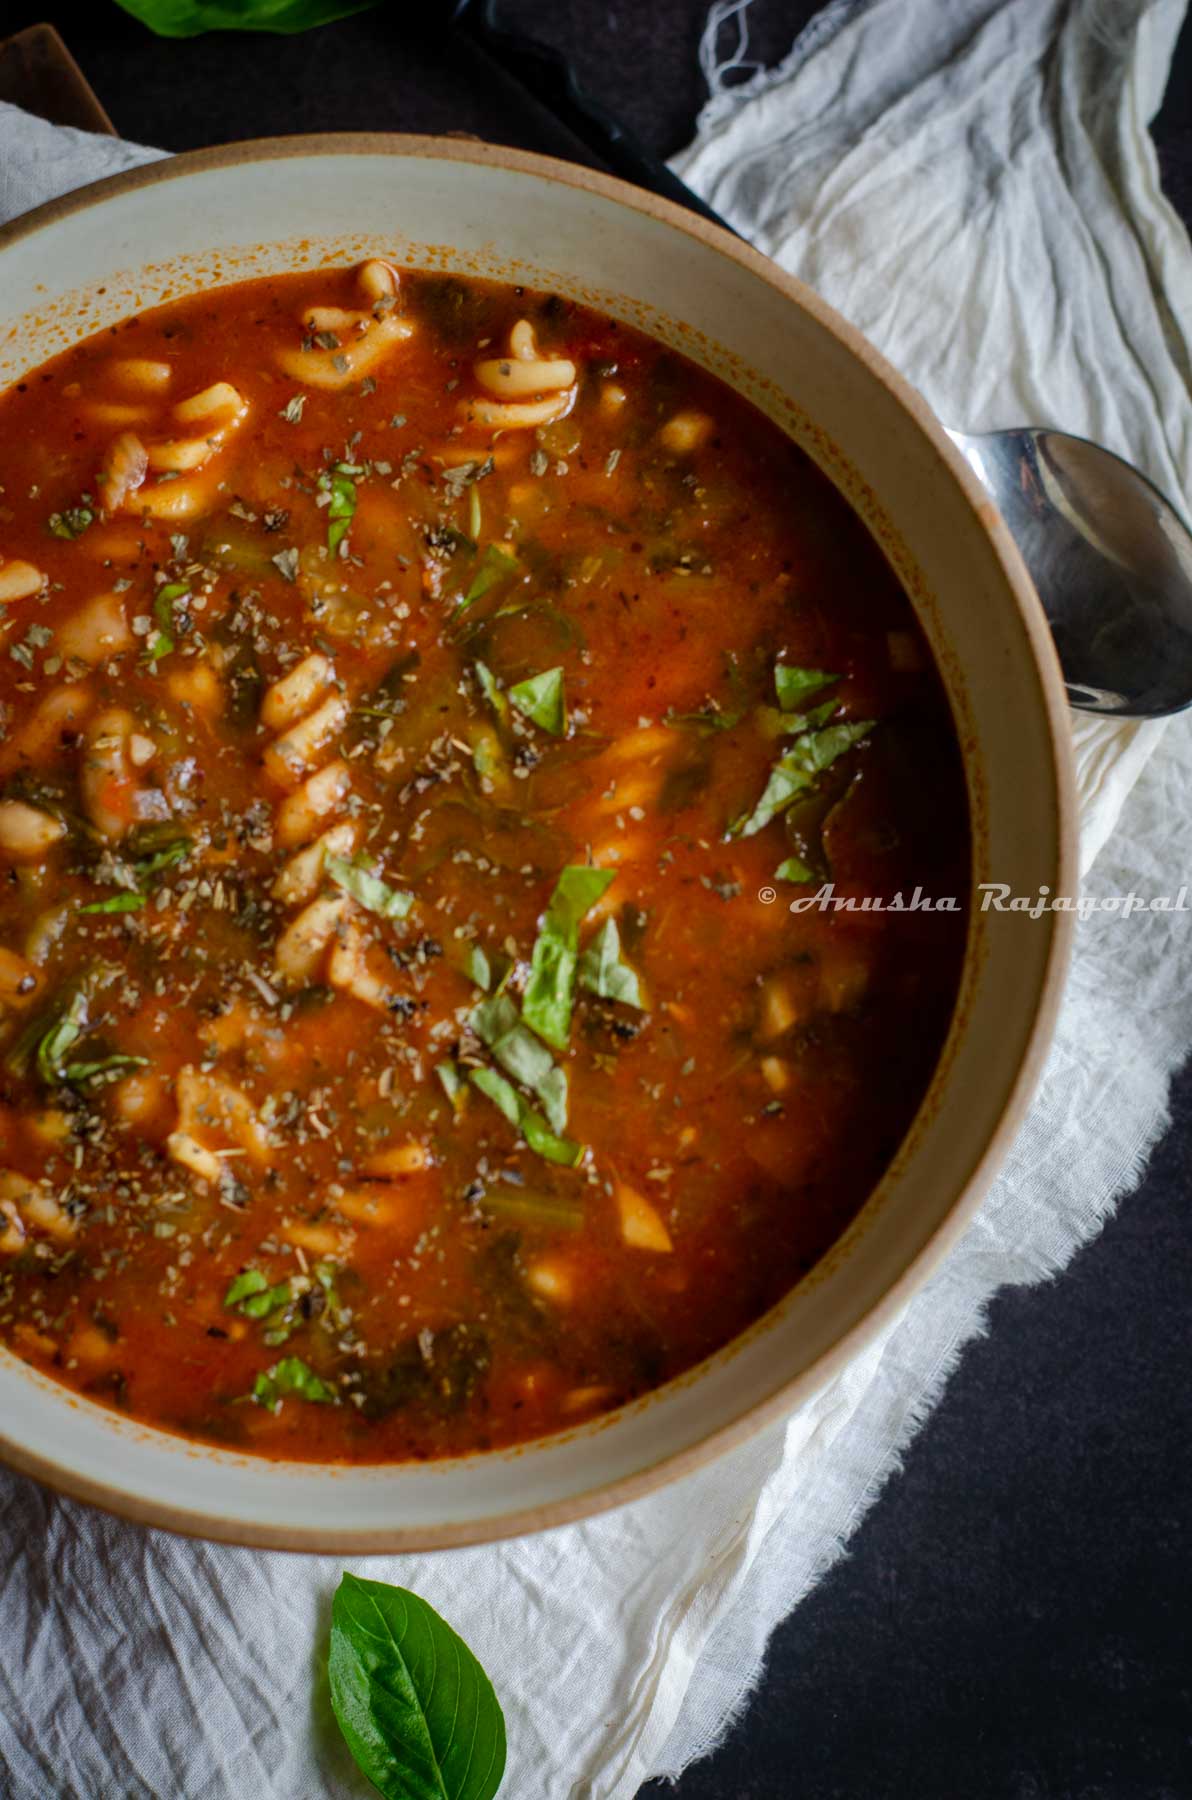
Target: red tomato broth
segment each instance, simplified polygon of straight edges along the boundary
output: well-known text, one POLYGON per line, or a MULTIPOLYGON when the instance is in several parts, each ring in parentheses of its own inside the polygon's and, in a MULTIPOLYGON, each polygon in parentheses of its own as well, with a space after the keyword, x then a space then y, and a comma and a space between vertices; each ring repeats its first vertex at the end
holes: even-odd
POLYGON ((942 688, 896 578, 839 493, 777 429, 730 389, 652 340, 552 295, 406 272, 391 303, 362 308, 358 272, 322 271, 237 286, 163 307, 88 340, 0 397, 0 572, 27 561, 48 585, 4 607, 0 794, 62 827, 44 854, 0 848, 0 946, 34 990, 16 993, 0 958, 0 1333, 15 1351, 75 1389, 163 1428, 269 1455, 369 1463, 464 1453, 566 1427, 653 1388, 729 1342, 811 1270, 873 1190, 924 1095, 956 1000, 967 904, 968 824, 960 757, 942 688), (617 874, 578 930, 582 951, 611 916, 646 1007, 576 989, 565 1050, 574 1168, 543 1160, 466 1075, 493 1060, 467 1023, 481 992, 463 966, 473 943, 513 969, 507 992, 518 1003, 541 919, 563 868, 593 862, 617 874), (351 790, 300 842, 277 841, 293 784, 259 712, 278 682, 315 654, 334 666, 320 699, 346 703, 301 775, 343 758, 351 790), (96 477, 121 429, 168 447, 173 404, 229 381, 247 416, 203 439, 193 510, 172 521, 145 512, 167 486, 153 475, 108 511, 96 477), (876 721, 786 814, 749 837, 725 832, 755 806, 789 737, 775 702, 775 661, 837 677, 806 698, 839 721, 876 721), (519 319, 533 323, 537 357, 576 363, 569 410, 539 426, 484 424, 477 359, 499 359, 519 319), (381 917, 322 875, 300 906, 270 895, 279 873, 319 832, 345 822, 386 888, 414 895, 407 917, 381 917), (957 912, 789 912, 828 873, 843 894, 955 896, 957 912), (321 373, 389 318, 413 326, 358 377, 323 388, 278 366, 297 352, 321 373), (98 594, 111 594, 131 642, 87 664, 55 648, 98 594), (278 974, 279 943, 306 905, 342 902, 333 932, 300 980, 278 974), (508 688, 555 666, 563 670, 569 724, 558 737, 509 708, 508 688), (326 469, 359 469, 343 547, 329 556, 326 469), (81 1028, 59 1061, 19 1047, 50 1030, 81 981, 81 1028), (262 1319, 227 1300, 245 1270, 290 1296, 262 1319), (315 1388, 253 1400, 254 1382, 297 1358, 315 1388), (170 368, 146 403, 113 365, 138 357, 170 368), (312 306, 365 315, 320 344, 302 321, 312 306), (71 539, 46 522, 84 503, 94 517, 71 539), (369 1161, 403 1146, 415 1167, 380 1179, 369 1161), (792 853, 816 864, 810 885, 774 879, 792 853), (79 911, 133 889, 147 902, 123 914, 79 911), (502 686, 504 718, 480 689, 478 659, 502 686), (444 1061, 465 1081, 458 1109, 435 1076, 444 1061), (698 421, 689 446, 666 445, 675 415, 698 421), (179 861, 144 874, 154 855, 185 838, 179 861), (626 1192, 650 1242, 627 1241, 626 1192), (68 1073, 116 1055, 144 1063, 68 1073), (131 423, 93 408, 140 406, 131 423), (155 609, 163 584, 189 592, 155 609))

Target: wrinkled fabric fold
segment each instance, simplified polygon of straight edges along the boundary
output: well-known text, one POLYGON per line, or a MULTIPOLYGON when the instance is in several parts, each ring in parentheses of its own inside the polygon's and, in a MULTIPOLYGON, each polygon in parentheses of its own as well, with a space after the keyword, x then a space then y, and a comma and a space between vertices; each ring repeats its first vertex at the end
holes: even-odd
MULTIPOLYGON (((1161 97, 1182 0, 952 0, 948 7, 907 6, 904 0, 838 0, 807 30, 781 69, 724 92, 715 75, 748 8, 733 0, 705 40, 715 92, 681 170, 732 222, 865 329, 949 421, 969 428, 1050 421, 1110 443, 1179 495, 1192 476, 1192 413, 1188 392, 1192 252, 1161 192, 1146 126, 1161 97)), ((429 1557, 353 1559, 355 1571, 416 1588, 463 1632, 490 1672, 508 1713, 510 1800, 629 1800, 651 1773, 676 1773, 712 1746, 757 1679, 769 1633, 831 1563, 933 1403, 999 1285, 1040 1280, 1060 1269, 1134 1183, 1164 1122, 1168 1077, 1192 1046, 1192 949, 1185 915, 1099 916, 1081 923, 1072 979, 1039 1096, 1000 1177, 962 1243, 899 1318, 808 1405, 719 1464, 627 1510, 535 1539, 429 1557)), ((264 1554, 186 1542, 123 1525, 0 1472, 1 1588, 6 1654, 0 1661, 0 1790, 12 1800, 244 1800, 345 1800, 371 1791, 353 1769, 330 1716, 323 1653, 339 1559, 264 1554)), ((1192 734, 1181 720, 1168 727, 1076 726, 1089 891, 1173 893, 1192 862, 1192 734)), ((157 153, 47 126, 0 104, 0 217, 157 153)))

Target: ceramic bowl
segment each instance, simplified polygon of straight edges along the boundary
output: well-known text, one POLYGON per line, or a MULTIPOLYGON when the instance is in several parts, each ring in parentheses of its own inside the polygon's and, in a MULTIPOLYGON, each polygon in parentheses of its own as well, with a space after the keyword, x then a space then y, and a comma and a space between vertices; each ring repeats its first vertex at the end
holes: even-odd
MULTIPOLYGON (((238 279, 381 254, 402 263, 551 287, 648 331, 731 382, 802 444, 850 499, 902 579, 939 661, 964 749, 973 824, 973 880, 1006 882, 1015 894, 1073 891, 1074 809, 1064 691, 1039 603, 999 517, 919 396, 817 296, 729 235, 648 194, 560 163, 477 144, 391 136, 342 136, 239 145, 152 164, 70 195, 0 231, 0 387, 86 334, 148 305, 238 279)), ((277 1547, 361 1551, 453 1545, 544 1528, 628 1501, 740 1445, 745 1437, 793 1410, 890 1323, 962 1230, 1010 1145, 1041 1066, 1057 1007, 1068 943, 1068 917, 974 910, 956 1019, 928 1095, 890 1170, 853 1225, 807 1280, 745 1335, 665 1389, 588 1426, 512 1450, 434 1464, 353 1469, 258 1461, 149 1430, 74 1396, 0 1351, 0 1454, 10 1464, 68 1493, 145 1522, 213 1538, 277 1547)))

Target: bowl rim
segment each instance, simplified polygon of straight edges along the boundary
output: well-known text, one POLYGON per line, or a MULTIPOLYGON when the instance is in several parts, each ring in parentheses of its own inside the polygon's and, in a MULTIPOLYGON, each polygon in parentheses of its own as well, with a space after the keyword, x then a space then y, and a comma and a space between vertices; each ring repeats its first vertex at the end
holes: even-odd
MULTIPOLYGON (((162 157, 59 195, 0 227, 0 254, 38 232, 139 188, 240 165, 345 155, 439 160, 525 174, 610 201, 683 234, 765 282, 840 342, 904 412, 962 493, 997 562, 1023 628, 1039 681, 1039 699, 1052 755, 1049 773, 1056 796, 1056 893, 1069 893, 1078 870, 1077 797, 1066 694, 1050 629, 1022 558, 995 506, 919 391, 852 325, 814 290, 726 228, 642 188, 577 163, 471 138, 369 131, 317 133, 242 140, 162 157)), ((1053 1036, 1072 948, 1074 913, 1053 912, 1051 941, 1025 1046, 1000 1113, 976 1161, 936 1228, 861 1318, 810 1364, 726 1425, 646 1466, 572 1495, 472 1521, 431 1526, 347 1529, 317 1525, 276 1527, 256 1520, 214 1519, 204 1512, 151 1500, 26 1449, 0 1425, 0 1461, 59 1492, 135 1523, 190 1537, 262 1549, 349 1554, 404 1553, 500 1541, 585 1520, 640 1499, 711 1464, 796 1410, 873 1342, 936 1270, 970 1223, 1008 1150, 1032 1100, 1053 1036)))

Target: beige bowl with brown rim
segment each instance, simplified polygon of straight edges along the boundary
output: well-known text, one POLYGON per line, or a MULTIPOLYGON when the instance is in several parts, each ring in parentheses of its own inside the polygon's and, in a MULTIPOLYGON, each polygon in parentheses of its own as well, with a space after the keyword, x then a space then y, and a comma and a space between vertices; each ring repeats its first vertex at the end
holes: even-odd
MULTIPOLYGON (((816 295, 723 232, 639 191, 556 162, 479 145, 393 135, 269 141, 179 157, 89 187, 0 230, 0 387, 96 328, 174 296, 243 278, 370 256, 553 288, 654 334, 730 381, 801 443, 852 501, 902 578, 943 671, 964 752, 974 828, 974 880, 1007 882, 1015 894, 1069 892, 1074 878, 1074 805, 1063 689, 1043 614, 1003 524, 921 399, 816 295)), ((1009 1146, 1038 1076, 1056 1013, 1068 946, 1068 916, 974 912, 957 1015, 929 1094, 890 1171, 845 1236, 805 1282, 741 1338, 675 1383, 599 1422, 515 1450, 430 1464, 353 1469, 259 1461, 143 1428, 72 1395, 0 1351, 0 1456, 56 1488, 149 1524, 256 1545, 346 1551, 395 1550, 466 1543, 542 1528, 628 1501, 726 1451, 802 1402, 891 1320, 964 1227, 1009 1146)))

